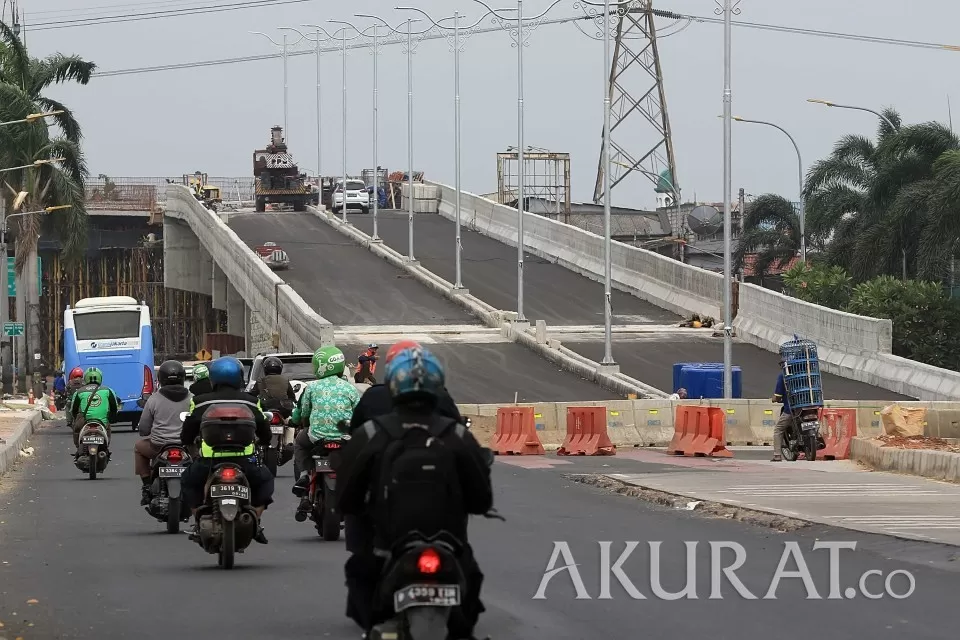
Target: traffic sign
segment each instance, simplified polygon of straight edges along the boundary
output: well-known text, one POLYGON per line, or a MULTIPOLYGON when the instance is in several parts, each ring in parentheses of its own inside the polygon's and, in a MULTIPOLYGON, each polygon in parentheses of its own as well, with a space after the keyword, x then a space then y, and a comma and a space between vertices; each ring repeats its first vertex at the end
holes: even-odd
MULTIPOLYGON (((15 257, 8 257, 8 280, 7 285, 8 293, 8 297, 16 297, 16 286, 15 263, 15 257)), ((42 262, 39 255, 37 259, 38 287, 39 294, 42 295, 42 262)))
POLYGON ((23 336, 25 330, 24 323, 20 322, 6 322, 3 326, 5 336, 23 336))
POLYGON ((212 360, 212 354, 205 349, 202 349, 196 353, 195 356, 198 361, 208 361, 212 360))

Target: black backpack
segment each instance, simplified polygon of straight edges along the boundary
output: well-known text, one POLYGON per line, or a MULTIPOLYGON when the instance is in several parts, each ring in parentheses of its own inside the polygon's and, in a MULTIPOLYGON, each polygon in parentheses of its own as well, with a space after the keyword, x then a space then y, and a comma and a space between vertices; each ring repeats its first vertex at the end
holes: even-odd
POLYGON ((426 424, 416 426, 404 425, 396 415, 387 415, 374 418, 374 422, 388 435, 390 441, 382 457, 374 503, 375 526, 384 542, 391 544, 411 531, 418 531, 427 536, 453 528, 460 528, 467 517, 454 454, 444 441, 455 433, 456 420, 439 416, 431 416, 426 424))

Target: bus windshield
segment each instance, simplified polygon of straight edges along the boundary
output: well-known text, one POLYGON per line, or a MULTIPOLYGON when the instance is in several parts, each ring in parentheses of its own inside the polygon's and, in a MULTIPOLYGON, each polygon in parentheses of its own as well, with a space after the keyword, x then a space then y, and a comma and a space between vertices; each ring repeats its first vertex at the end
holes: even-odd
POLYGON ((74 314, 75 338, 80 341, 131 338, 138 338, 140 334, 140 311, 129 310, 131 311, 103 311, 74 314))

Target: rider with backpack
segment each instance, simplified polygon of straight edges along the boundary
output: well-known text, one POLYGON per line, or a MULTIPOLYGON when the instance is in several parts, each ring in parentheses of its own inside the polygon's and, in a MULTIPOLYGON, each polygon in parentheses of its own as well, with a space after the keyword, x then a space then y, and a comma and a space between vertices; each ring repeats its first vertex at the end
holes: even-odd
POLYGON ((393 410, 388 414, 375 417, 354 431, 337 466, 339 507, 342 513, 358 516, 369 513, 373 518, 375 554, 354 553, 347 563, 349 615, 369 632, 372 626, 390 618, 393 603, 376 601, 376 578, 383 569, 383 552, 390 550, 394 543, 412 531, 418 531, 427 537, 445 530, 464 544, 458 560, 466 578, 467 589, 460 607, 450 619, 448 627, 451 638, 470 638, 480 613, 484 610, 479 598, 483 578, 467 540, 468 514, 486 514, 492 507, 493 499, 489 468, 482 448, 462 423, 436 413, 438 399, 444 388, 444 373, 441 365, 434 355, 420 346, 397 353, 386 366, 386 384, 393 398, 393 410))
POLYGON ((269 356, 263 360, 264 376, 254 384, 252 393, 258 397, 264 410, 279 411, 284 418, 289 418, 296 404, 296 396, 294 390, 287 377, 283 375, 283 363, 277 356, 269 356))
POLYGON ((91 367, 86 370, 83 377, 84 386, 80 387, 73 395, 69 414, 73 417, 73 437, 75 446, 79 447, 79 434, 87 422, 94 421, 100 422, 106 429, 109 437, 111 433, 111 424, 117 420, 117 415, 121 404, 117 396, 109 387, 103 386, 103 378, 102 373, 97 367, 91 367))

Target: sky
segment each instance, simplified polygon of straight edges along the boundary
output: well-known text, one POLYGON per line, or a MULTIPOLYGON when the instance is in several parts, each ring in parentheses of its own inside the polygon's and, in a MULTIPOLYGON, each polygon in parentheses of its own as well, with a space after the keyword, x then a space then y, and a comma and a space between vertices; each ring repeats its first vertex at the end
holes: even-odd
MULTIPOLYGON (((271 126, 283 123, 283 66, 280 58, 238 64, 95 78, 86 86, 60 86, 48 93, 73 108, 82 126, 91 173, 113 176, 177 176, 199 170, 215 176, 252 176, 252 151, 266 145, 271 126)), ((898 108, 905 122, 948 121, 948 94, 960 112, 960 51, 894 46, 734 27, 733 34, 732 96, 734 116, 775 122, 795 136, 805 168, 828 153, 840 135, 852 133, 874 136, 879 122, 872 114, 808 104, 808 97, 879 109, 898 108)), ((396 26, 411 13, 394 10, 396 0, 323 0, 141 21, 31 31, 31 25, 54 21, 242 2, 235 0, 20 0, 29 48, 34 57, 58 52, 81 55, 106 71, 271 53, 277 48, 251 31, 264 31, 280 41, 280 28, 337 19, 368 25, 356 13, 376 14, 396 26)), ((569 24, 539 26, 524 51, 525 145, 571 154, 572 200, 592 199, 601 144, 605 71, 602 45, 569 24)), ((685 200, 723 201, 723 176, 723 25, 696 22, 658 41, 677 165, 677 175, 685 200)), ((517 51, 506 32, 473 34, 461 53, 462 188, 487 194, 497 190, 496 153, 517 144, 517 51)), ((953 0, 805 0, 742 0, 735 20, 946 44, 959 44, 960 3, 953 0)), ((453 54, 445 40, 423 41, 414 54, 414 165, 430 179, 453 184, 455 175, 453 54)), ((732 187, 753 194, 772 192, 795 198, 798 188, 798 159, 788 139, 774 128, 734 122, 732 144, 732 187)), ((399 45, 383 47, 379 60, 379 164, 391 171, 407 169, 407 59, 399 45)), ((372 165, 372 54, 362 49, 347 54, 347 167, 351 176, 372 165)), ((303 170, 317 170, 316 57, 290 56, 288 146, 303 170)), ((338 51, 321 56, 322 173, 342 174, 342 60, 338 51)), ((614 206, 648 208, 656 205, 651 183, 640 175, 612 190, 614 206)), ((487 11, 473 0, 418 0, 416 5, 438 20, 460 10, 471 24, 487 11)), ((714 19, 715 0, 654 0, 654 7, 714 19)), ((635 120, 616 140, 637 156, 647 151, 652 130, 635 120)), ((560 0, 547 17, 580 15, 574 0, 560 0)), ((550 6, 550 0, 526 0, 524 15, 536 15, 550 6)), ((626 88, 638 93, 648 88, 635 82, 626 88)))

